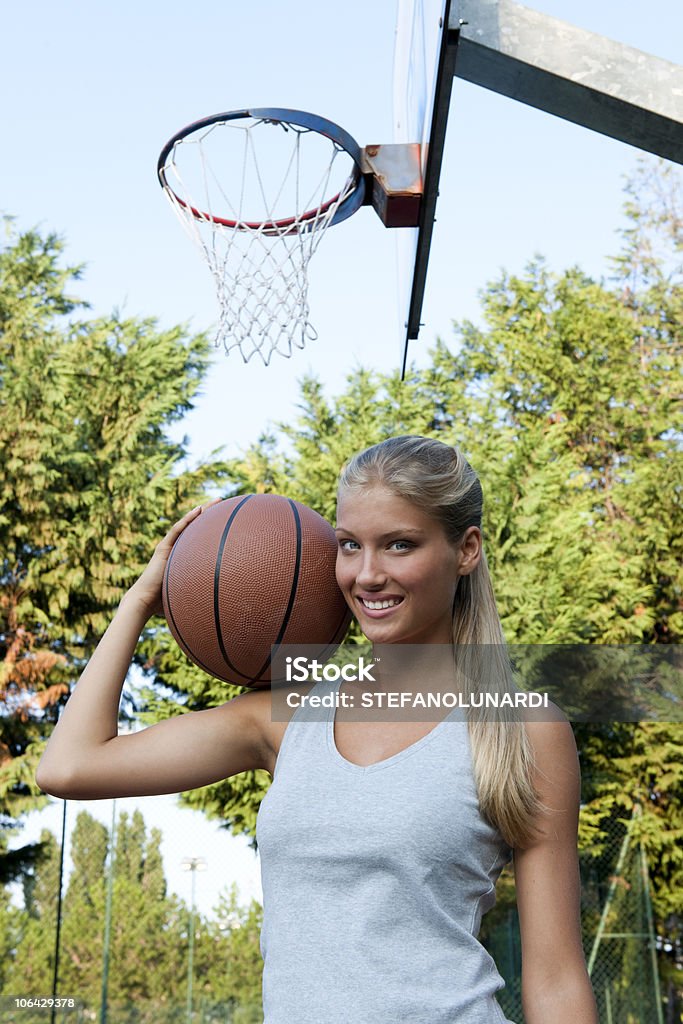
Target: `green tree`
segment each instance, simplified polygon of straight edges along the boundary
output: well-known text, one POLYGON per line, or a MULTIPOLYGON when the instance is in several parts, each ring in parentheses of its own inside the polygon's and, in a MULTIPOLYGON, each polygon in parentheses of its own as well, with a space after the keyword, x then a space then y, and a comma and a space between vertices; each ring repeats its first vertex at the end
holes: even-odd
POLYGON ((42 831, 40 838, 43 855, 23 876, 24 907, 14 915, 13 941, 3 968, 3 993, 19 995, 29 990, 40 995, 52 992, 55 952, 59 875, 60 848, 54 836, 47 830, 42 831))
POLYGON ((108 829, 86 812, 78 814, 71 836, 71 859, 73 865, 64 896, 60 956, 60 989, 65 992, 78 993, 78 998, 92 1002, 98 999, 103 958, 103 933, 107 858, 109 841, 108 829))
POLYGON ((43 717, 68 690, 68 685, 60 679, 67 660, 58 652, 40 647, 35 633, 31 633, 16 622, 16 593, 0 591, 0 608, 4 608, 4 657, 0 665, 0 884, 14 880, 34 864, 44 852, 39 842, 8 849, 8 838, 17 833, 17 823, 23 814, 46 801, 37 796, 33 776, 35 747, 44 732, 43 717))
MULTIPOLYGON (((158 829, 148 830, 138 810, 130 816, 122 812, 116 823, 108 995, 112 1019, 146 1021, 174 1020, 186 1006, 190 910, 182 901, 168 893, 160 850, 162 836, 158 829)), ((94 1012, 100 1005, 104 948, 105 912, 111 836, 105 827, 86 812, 79 813, 71 837, 71 867, 63 902, 60 948, 59 992, 73 994, 94 1012)), ((221 1007, 221 1013, 230 1012, 245 1024, 250 1024, 261 1005, 260 906, 254 901, 242 907, 235 886, 223 893, 209 919, 195 911, 194 989, 197 1003, 221 1007)), ((51 833, 44 832, 41 837, 46 854, 24 880, 24 908, 11 907, 6 890, 0 889, 0 938, 5 955, 0 965, 0 993, 49 993, 52 987, 60 849, 51 833)))
POLYGON ((22 930, 22 912, 11 903, 9 892, 5 889, 0 889, 0 992, 10 992, 6 986, 7 976, 22 930))
POLYGON ((262 908, 254 899, 246 906, 240 903, 237 888, 235 884, 221 894, 210 918, 201 923, 196 936, 195 959, 195 973, 197 1002, 217 1003, 231 1010, 234 1020, 243 1024, 259 1024, 262 1019, 262 960, 260 950, 260 933, 262 921, 262 908))
POLYGON ((120 816, 117 828, 114 875, 112 945, 111 949, 110 992, 113 1002, 152 1001, 159 1006, 182 1002, 185 994, 185 968, 187 951, 185 906, 176 897, 168 896, 160 852, 161 833, 155 828, 148 835, 142 814, 137 810, 130 818, 125 813, 120 816))
MULTIPOLYGON (((160 851, 161 833, 154 828, 148 835, 142 814, 137 811, 130 817, 123 812, 117 820, 113 867, 112 917, 108 997, 112 1003, 154 1002, 161 1006, 182 1001, 184 932, 182 906, 176 898, 167 896, 160 851)), ((104 952, 104 926, 110 837, 107 829, 85 812, 80 812, 74 829, 71 847, 73 866, 64 900, 60 983, 63 990, 75 992, 92 1006, 99 1005, 104 952)))
MULTIPOLYGON (((109 997, 112 1003, 140 1000, 165 1005, 183 1001, 186 958, 185 911, 181 901, 167 895, 159 846, 162 837, 157 829, 148 834, 141 814, 136 811, 131 819, 125 814, 119 815, 115 850, 109 983, 109 997)), ((71 837, 72 868, 63 899, 59 979, 60 992, 74 994, 93 1008, 99 1006, 103 965, 105 909, 110 837, 107 829, 87 812, 79 813, 71 837)), ((28 984, 34 992, 51 992, 54 957, 59 850, 53 837, 47 832, 41 836, 48 853, 25 882, 23 912, 17 945, 6 970, 5 991, 25 991, 28 984)))
MULTIPOLYGON (((126 587, 135 579, 170 520, 202 498, 205 489, 225 480, 225 466, 217 459, 196 467, 187 467, 187 441, 171 441, 168 431, 190 408, 210 358, 205 336, 190 337, 182 327, 160 331, 153 320, 112 318, 82 319, 84 303, 70 294, 81 268, 64 265, 61 240, 31 231, 12 235, 0 254, 0 826, 12 828, 22 814, 44 802, 34 783, 34 770, 42 747, 71 684, 75 681, 126 587)), ((36 853, 28 849, 4 863, 6 876, 36 853)))

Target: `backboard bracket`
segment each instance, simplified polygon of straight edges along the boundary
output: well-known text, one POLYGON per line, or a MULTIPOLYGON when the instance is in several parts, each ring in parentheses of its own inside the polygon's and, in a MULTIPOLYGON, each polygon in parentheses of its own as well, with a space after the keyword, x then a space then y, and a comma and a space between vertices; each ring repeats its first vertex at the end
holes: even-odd
POLYGON ((366 192, 365 205, 372 205, 385 227, 418 227, 423 189, 420 147, 419 143, 394 144, 368 145, 361 150, 361 168, 366 180, 366 192))

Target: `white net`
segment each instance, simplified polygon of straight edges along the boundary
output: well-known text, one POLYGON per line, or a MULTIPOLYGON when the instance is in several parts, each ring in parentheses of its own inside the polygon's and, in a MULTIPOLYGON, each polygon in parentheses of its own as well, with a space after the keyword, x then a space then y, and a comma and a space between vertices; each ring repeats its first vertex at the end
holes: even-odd
POLYGON ((203 255, 214 280, 219 306, 216 344, 228 352, 237 348, 245 362, 257 354, 267 366, 274 352, 286 357, 318 336, 310 320, 308 267, 312 256, 343 202, 359 187, 353 159, 339 144, 313 130, 289 123, 251 117, 214 122, 174 142, 163 165, 164 190, 181 222, 203 255))

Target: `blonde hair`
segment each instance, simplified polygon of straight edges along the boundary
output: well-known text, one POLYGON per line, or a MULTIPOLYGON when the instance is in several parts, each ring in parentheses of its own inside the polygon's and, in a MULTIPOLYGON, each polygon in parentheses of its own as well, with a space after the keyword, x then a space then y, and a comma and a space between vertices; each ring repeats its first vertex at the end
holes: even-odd
MULTIPOLYGON (((449 541, 456 547, 469 527, 482 525, 483 497, 480 479, 459 450, 434 439, 416 436, 393 437, 356 454, 344 467, 339 477, 339 490, 380 484, 436 519, 442 526, 449 541)), ((533 820, 542 807, 532 783, 533 755, 524 723, 512 712, 501 719, 501 712, 488 710, 469 715, 468 725, 474 774, 481 812, 499 831, 509 846, 524 846, 535 834, 533 820)), ((484 552, 473 573, 460 577, 453 609, 453 640, 456 671, 464 693, 511 692, 516 689, 484 552)))

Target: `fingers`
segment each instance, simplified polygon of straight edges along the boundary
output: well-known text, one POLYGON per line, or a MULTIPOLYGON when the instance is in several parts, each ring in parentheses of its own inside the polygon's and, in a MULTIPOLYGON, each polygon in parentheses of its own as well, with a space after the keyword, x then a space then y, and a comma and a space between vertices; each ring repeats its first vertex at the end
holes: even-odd
POLYGON ((151 559, 142 574, 130 589, 129 593, 133 594, 145 610, 147 615, 162 614, 161 591, 165 569, 173 547, 177 539, 190 524, 200 516, 201 512, 222 500, 218 498, 190 510, 172 526, 165 536, 157 544, 151 559))
POLYGON ((225 499, 219 497, 215 497, 217 498, 212 499, 204 505, 202 506, 202 510, 206 510, 214 505, 219 503, 225 499))
POLYGON ((187 513, 170 528, 164 539, 167 541, 174 541, 190 523, 200 515, 202 510, 202 506, 198 505, 187 513))
POLYGON ((215 498, 203 505, 199 505, 189 511, 179 520, 172 526, 159 545, 162 549, 171 548, 177 539, 190 523, 196 519, 205 510, 220 502, 223 498, 215 498))

